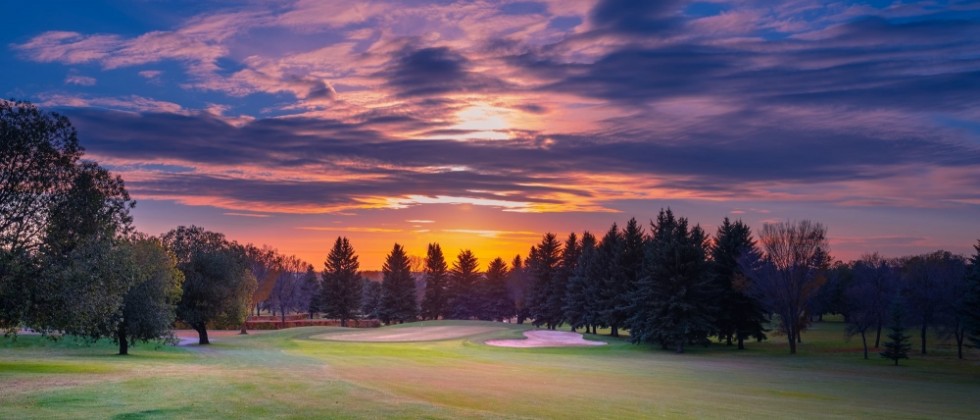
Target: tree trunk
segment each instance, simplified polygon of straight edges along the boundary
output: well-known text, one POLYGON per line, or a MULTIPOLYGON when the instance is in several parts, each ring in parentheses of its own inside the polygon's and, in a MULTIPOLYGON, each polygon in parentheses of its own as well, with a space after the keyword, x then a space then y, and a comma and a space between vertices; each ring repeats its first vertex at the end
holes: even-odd
POLYGON ((119 355, 128 355, 128 350, 129 344, 126 337, 124 325, 120 324, 117 330, 117 338, 119 345, 119 355))
POLYGON ((286 316, 284 307, 281 307, 280 310, 281 319, 281 323, 284 327, 285 325, 286 320, 285 316, 286 316))
POLYGON ((882 328, 882 324, 880 321, 877 325, 876 335, 875 339, 875 343, 874 347, 877 349, 880 348, 880 340, 882 328))
POLYGON ((787 337, 790 348, 790 354, 796 354, 797 350, 797 341, 795 332, 791 330, 787 332, 787 337))
POLYGON ((619 337, 618 328, 618 326, 617 325, 613 325, 609 328, 611 328, 611 331, 610 336, 615 337, 619 337))
POLYGON ((744 338, 740 336, 738 336, 737 342, 738 346, 738 350, 743 350, 745 349, 744 344, 744 338))
POLYGON ((731 346, 733 343, 733 339, 732 334, 726 334, 726 346, 731 346))
POLYGON ((864 359, 867 360, 868 358, 868 346, 865 332, 862 328, 861 335, 864 352, 864 359))
POLYGON ((241 326, 240 333, 240 335, 248 335, 247 329, 246 326, 247 319, 246 317, 246 322, 243 322, 241 326))
POLYGON ((684 341, 682 340, 678 340, 675 347, 675 352, 678 353, 683 353, 684 351, 684 341))
POLYGON ((207 332, 206 328, 206 324, 202 323, 198 323, 200 324, 193 325, 194 329, 198 332, 199 336, 199 345, 209 345, 210 343, 207 332))
POLYGON ((921 340, 921 354, 926 356, 927 352, 926 346, 927 334, 927 324, 923 323, 920 334, 921 340))
POLYGON ((341 318, 340 323, 341 327, 347 327, 347 320, 343 318, 341 318))
POLYGON ((955 339, 957 344, 958 358, 962 360, 963 358, 963 345, 965 336, 965 332, 961 332, 958 328, 954 333, 955 339))

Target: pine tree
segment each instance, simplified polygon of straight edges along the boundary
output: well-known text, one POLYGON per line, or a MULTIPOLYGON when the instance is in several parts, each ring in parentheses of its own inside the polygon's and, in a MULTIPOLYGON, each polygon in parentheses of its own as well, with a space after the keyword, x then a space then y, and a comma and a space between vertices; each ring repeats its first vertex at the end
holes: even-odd
POLYGON ((358 269, 359 265, 358 258, 349 240, 345 237, 338 237, 324 263, 322 294, 321 300, 324 311, 328 317, 339 319, 343 327, 347 327, 347 321, 355 317, 356 313, 360 308, 362 293, 362 283, 358 269))
POLYGON ((483 298, 483 308, 480 318, 488 320, 502 321, 511 317, 515 313, 514 304, 509 295, 507 288, 508 269, 506 263, 499 257, 490 262, 486 274, 486 280, 482 283, 484 291, 480 294, 483 298))
POLYGON ((448 293, 447 289, 448 275, 448 267, 439 243, 430 243, 428 247, 427 255, 424 262, 424 273, 426 284, 424 297, 422 302, 421 315, 423 319, 438 319, 447 315, 448 311, 448 293))
POLYGON ((410 261, 402 246, 396 243, 382 267, 383 278, 382 282, 381 305, 379 312, 381 320, 387 324, 416 320, 418 313, 415 284, 411 271, 410 261))
POLYGON ((367 279, 363 279, 362 292, 362 302, 361 313, 363 317, 370 319, 380 319, 380 315, 382 291, 381 283, 367 279))
POLYGON ((714 332, 713 308, 711 304, 713 298, 711 278, 706 259, 706 237, 699 225, 689 229, 686 218, 675 219, 671 209, 661 211, 653 228, 653 234, 648 246, 644 274, 635 297, 633 315, 629 320, 631 339, 634 343, 643 342, 657 342, 665 348, 672 347, 680 354, 688 343, 707 343, 709 335, 714 332))
POLYGON ((478 260, 470 250, 464 250, 459 253, 450 273, 449 294, 448 298, 449 306, 449 318, 456 319, 469 319, 477 315, 479 303, 475 296, 476 292, 475 288, 480 276, 478 269, 478 260))
POLYGON ((623 239, 615 222, 603 238, 597 249, 596 264, 600 274, 598 285, 597 309, 599 317, 596 323, 600 326, 608 326, 611 330, 610 336, 619 337, 618 330, 627 321, 618 306, 621 296, 620 256, 623 246, 623 239))
MULTIPOLYGON (((581 245, 578 240, 577 236, 574 232, 570 234, 565 242, 561 252, 561 261, 547 298, 547 309, 548 323, 555 326, 565 322, 564 311, 566 292, 569 280, 574 273, 576 269, 581 252, 581 245)), ((573 332, 576 327, 572 327, 573 332)))
POLYGON ((529 317, 529 312, 527 303, 529 292, 528 275, 523 261, 520 255, 515 255, 512 261, 510 270, 507 281, 508 289, 511 299, 514 303, 516 320, 518 324, 523 324, 525 320, 529 317))
POLYGON ((909 359, 908 355, 911 349, 910 336, 905 334, 905 310, 903 302, 894 302, 891 309, 889 328, 890 332, 887 336, 888 340, 884 344, 885 350, 880 353, 881 357, 893 360, 897 367, 900 359, 909 359))
POLYGON ((964 320, 966 336, 972 346, 980 348, 980 239, 975 246, 975 254, 969 259, 969 265, 966 277, 967 289, 961 306, 962 316, 964 320))
POLYGON ((755 242, 751 237, 751 229, 740 220, 733 223, 726 217, 717 231, 714 245, 711 249, 711 262, 715 287, 718 295, 715 327, 720 338, 724 338, 730 346, 733 339, 737 341, 739 350, 744 349, 744 339, 753 338, 759 341, 766 339, 766 331, 767 315, 762 305, 749 291, 749 284, 739 262, 741 258, 751 253, 758 253, 755 242))
POLYGON ((586 327, 586 333, 590 332, 591 326, 595 324, 596 318, 594 311, 596 294, 595 280, 599 277, 595 275, 597 246, 595 236, 587 231, 582 234, 581 250, 577 264, 567 283, 563 309, 563 317, 570 325, 573 330, 582 327, 586 327))
POLYGON ((549 305, 550 296, 554 289, 554 283, 558 281, 559 270, 561 262, 561 245, 558 241, 556 235, 552 233, 547 233, 528 259, 528 266, 532 279, 530 309, 533 320, 533 325, 538 326, 544 325, 549 329, 555 329, 560 319, 560 314, 555 314, 554 309, 560 312, 560 308, 554 308, 549 305))

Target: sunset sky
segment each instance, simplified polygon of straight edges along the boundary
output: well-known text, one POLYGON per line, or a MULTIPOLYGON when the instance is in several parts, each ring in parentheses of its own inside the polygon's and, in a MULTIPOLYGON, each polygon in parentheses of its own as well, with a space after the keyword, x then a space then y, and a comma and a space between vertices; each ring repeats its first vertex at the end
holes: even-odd
POLYGON ((941 249, 966 254, 980 235, 980 1, 869 2, 734 0, 692 1, 405 1, 164 2, 152 1, 5 2, 2 12, 0 95, 29 101, 71 117, 89 157, 121 175, 137 203, 136 228, 155 235, 179 225, 196 224, 243 242, 265 243, 319 266, 336 236, 349 236, 365 269, 377 269, 396 240, 417 256, 436 240, 450 256, 470 247, 482 261, 524 253, 544 232, 603 231, 634 216, 645 224, 667 206, 712 232, 724 217, 741 218, 757 230, 766 222, 811 219, 828 225, 833 257, 847 260, 875 250, 889 257, 941 249))

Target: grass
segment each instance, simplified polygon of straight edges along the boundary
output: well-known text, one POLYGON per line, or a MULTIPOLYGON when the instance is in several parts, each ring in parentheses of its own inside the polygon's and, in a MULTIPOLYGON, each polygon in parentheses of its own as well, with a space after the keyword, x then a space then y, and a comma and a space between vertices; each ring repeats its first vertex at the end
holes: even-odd
MULTIPOLYGON (((798 355, 787 355, 785 340, 748 344, 749 350, 738 351, 720 345, 694 348, 680 355, 603 336, 591 337, 611 342, 607 346, 583 348, 512 349, 482 345, 489 338, 519 338, 526 326, 494 324, 505 329, 454 339, 406 343, 329 342, 311 337, 348 329, 309 327, 238 337, 223 337, 209 348, 136 346, 129 357, 115 357, 112 343, 51 342, 39 337, 21 336, 14 342, 0 339, 0 418, 170 418, 315 417, 476 418, 811 417, 973 418, 980 410, 980 355, 971 351, 967 360, 955 360, 955 349, 946 347, 925 358, 914 355, 897 368, 884 359, 862 360, 859 340, 844 342, 841 323, 818 323, 806 334, 798 355)), ((425 322, 425 326, 481 326, 484 322, 425 322)), ((412 328, 419 324, 407 324, 388 328, 412 328)))

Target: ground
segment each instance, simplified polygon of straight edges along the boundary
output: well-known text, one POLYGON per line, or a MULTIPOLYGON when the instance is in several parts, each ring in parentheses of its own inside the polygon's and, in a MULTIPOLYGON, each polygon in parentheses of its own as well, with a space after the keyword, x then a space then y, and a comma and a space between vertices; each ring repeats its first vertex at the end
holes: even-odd
POLYGON ((862 360, 858 342, 844 342, 840 324, 822 323, 805 335, 800 355, 787 355, 783 340, 751 344, 742 352, 719 345, 677 354, 604 336, 585 337, 610 343, 602 346, 547 348, 504 348, 485 345, 486 340, 520 339, 527 326, 476 322, 425 322, 362 332, 339 328, 309 327, 246 335, 216 335, 213 346, 158 347, 145 343, 131 349, 132 356, 115 356, 111 343, 88 344, 65 339, 56 343, 32 335, 0 341, 0 418, 119 418, 366 417, 437 418, 488 417, 492 418, 807 417, 975 418, 980 406, 980 354, 970 351, 968 360, 956 360, 947 347, 926 358, 914 356, 897 368, 884 359, 862 360), (337 341, 358 334, 409 339, 412 330, 442 334, 411 342, 337 341))

